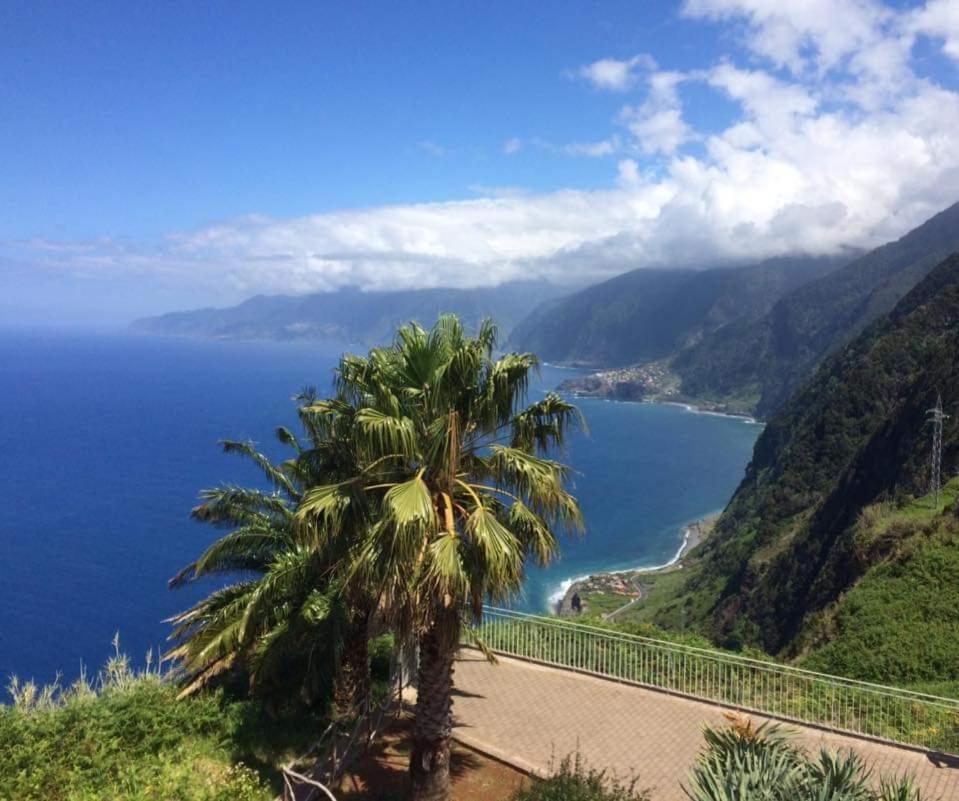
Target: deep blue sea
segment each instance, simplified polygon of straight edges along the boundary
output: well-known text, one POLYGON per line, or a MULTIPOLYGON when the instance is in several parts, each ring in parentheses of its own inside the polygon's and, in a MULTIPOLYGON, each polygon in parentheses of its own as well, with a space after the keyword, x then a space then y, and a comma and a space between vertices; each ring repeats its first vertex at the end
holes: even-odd
MULTIPOLYGON (((259 474, 242 460, 221 454, 216 442, 222 438, 253 438, 272 456, 282 455, 271 434, 278 424, 296 426, 293 394, 308 384, 328 390, 331 369, 341 349, 313 344, 230 343, 86 334, 0 332, 0 680, 15 674, 50 682, 59 671, 68 681, 78 674, 81 663, 93 671, 107 658, 116 631, 126 652, 141 661, 148 648, 164 648, 168 627, 161 621, 190 604, 203 589, 167 590, 167 579, 199 552, 218 532, 188 519, 200 489, 223 483, 257 483, 259 474)), ((740 419, 691 412, 680 406, 580 401, 591 432, 573 438, 567 456, 577 472, 575 489, 587 521, 584 537, 564 540, 562 560, 544 570, 532 570, 516 608, 545 612, 549 599, 569 579, 596 571, 658 565, 671 561, 682 542, 684 525, 724 506, 741 478, 760 427, 740 419)), ((553 387, 571 372, 545 367, 533 394, 553 387)))

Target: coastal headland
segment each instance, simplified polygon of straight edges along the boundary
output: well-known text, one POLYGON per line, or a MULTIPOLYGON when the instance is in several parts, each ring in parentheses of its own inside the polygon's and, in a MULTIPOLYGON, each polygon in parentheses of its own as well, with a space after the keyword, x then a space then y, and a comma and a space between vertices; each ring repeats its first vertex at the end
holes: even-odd
POLYGON ((717 512, 686 526, 682 545, 671 562, 659 568, 640 568, 632 570, 601 572, 573 581, 562 598, 555 605, 552 611, 559 616, 598 615, 608 619, 614 619, 631 605, 644 599, 648 593, 649 578, 682 569, 688 554, 707 538, 712 531, 719 516, 717 512), (582 611, 578 613, 572 609, 572 599, 577 593, 580 597, 582 611))
POLYGON ((670 368, 666 359, 627 367, 602 369, 588 374, 567 379, 558 386, 559 391, 567 392, 575 396, 634 402, 673 403, 687 406, 698 411, 752 418, 755 399, 728 399, 721 401, 686 396, 681 391, 681 380, 670 368))

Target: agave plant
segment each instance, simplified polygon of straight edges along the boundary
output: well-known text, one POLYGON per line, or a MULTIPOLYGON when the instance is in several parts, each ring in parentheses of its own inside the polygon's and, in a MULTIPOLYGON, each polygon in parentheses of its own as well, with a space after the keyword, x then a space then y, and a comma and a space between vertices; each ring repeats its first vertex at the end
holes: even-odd
MULTIPOLYGON (((337 383, 343 399, 355 410, 353 419, 356 449, 365 468, 354 476, 308 490, 296 514, 322 543, 336 537, 345 516, 357 508, 373 510, 364 543, 351 553, 348 583, 377 588, 378 607, 401 636, 419 642, 419 668, 411 763, 412 793, 417 801, 449 798, 452 668, 466 614, 474 624, 481 620, 484 601, 502 601, 519 590, 527 561, 549 562, 557 549, 556 531, 580 524, 578 504, 566 488, 568 469, 548 454, 581 419, 576 409, 554 393, 526 406, 527 379, 538 363, 532 354, 508 354, 494 359, 496 328, 486 321, 475 337, 467 336, 458 319, 444 315, 430 332, 415 324, 401 327, 392 346, 372 350, 367 357, 345 357, 338 366, 337 383)), ((329 415, 343 413, 322 402, 316 411, 329 415)))
POLYGON ((861 757, 853 751, 832 752, 822 748, 816 760, 812 760, 804 751, 793 744, 790 732, 777 724, 766 723, 754 729, 750 723, 737 720, 731 726, 721 729, 706 727, 704 731, 706 746, 690 774, 688 787, 682 788, 690 801, 921 801, 921 796, 910 778, 881 779, 877 788, 861 757))
POLYGON ((183 694, 194 692, 225 671, 241 664, 248 672, 254 692, 290 694, 291 689, 308 704, 333 692, 335 714, 350 717, 369 694, 368 637, 371 603, 354 582, 348 595, 336 570, 348 550, 361 540, 361 530, 368 522, 358 513, 343 519, 337 536, 318 544, 308 530, 296 524, 296 512, 306 491, 319 483, 340 480, 356 471, 348 414, 332 420, 316 411, 316 391, 306 390, 298 396, 301 422, 308 439, 303 445, 288 428, 277 429, 277 439, 293 451, 292 457, 276 466, 249 442, 224 441, 223 451, 243 456, 259 467, 272 489, 267 491, 229 486, 205 491, 191 516, 200 521, 232 529, 171 580, 172 587, 209 576, 243 577, 213 593, 173 619, 175 647, 166 656, 176 660, 187 679, 183 694))

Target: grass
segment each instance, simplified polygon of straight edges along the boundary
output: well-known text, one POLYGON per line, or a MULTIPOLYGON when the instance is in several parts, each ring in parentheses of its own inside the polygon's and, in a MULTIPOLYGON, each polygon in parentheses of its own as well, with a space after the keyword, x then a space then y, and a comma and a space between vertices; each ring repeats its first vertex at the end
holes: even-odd
POLYGON ((584 617, 589 619, 607 614, 620 608, 632 600, 630 596, 613 593, 601 592, 587 593, 583 595, 584 604, 586 608, 584 612, 584 617))
POLYGON ((677 605, 679 592, 690 572, 686 569, 679 570, 674 569, 651 573, 644 577, 642 582, 647 596, 617 618, 621 622, 644 623, 653 623, 665 616, 670 618, 670 624, 663 628, 678 629, 684 628, 681 621, 684 613, 682 605, 677 605))
POLYGON ((278 790, 277 764, 302 750, 318 732, 319 720, 310 714, 295 720, 275 720, 250 701, 228 701, 220 692, 177 701, 175 687, 156 671, 133 672, 124 656, 117 654, 94 682, 82 679, 68 689, 11 682, 12 704, 0 707, 0 798, 31 801, 270 801, 278 790))

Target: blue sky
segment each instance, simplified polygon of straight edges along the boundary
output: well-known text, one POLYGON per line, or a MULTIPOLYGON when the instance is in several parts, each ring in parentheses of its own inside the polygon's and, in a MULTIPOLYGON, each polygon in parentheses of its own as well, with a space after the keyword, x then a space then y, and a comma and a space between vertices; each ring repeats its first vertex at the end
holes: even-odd
POLYGON ((63 237, 149 236, 248 213, 292 216, 348 207, 460 198, 474 193, 474 187, 518 184, 537 190, 605 185, 614 167, 537 151, 515 160, 502 152, 505 139, 536 136, 563 142, 604 138, 618 100, 563 79, 564 71, 606 53, 663 52, 687 63, 697 45, 696 26, 675 17, 672 3, 641 5, 634 2, 493 4, 445 1, 428 3, 117 3, 98 6, 24 3, 4 20, 0 70, 15 79, 4 83, 5 124, 0 132, 1 151, 15 155, 4 183, 0 235, 15 236, 60 233, 63 237))
POLYGON ((959 198, 959 5, 951 0, 893 4, 855 0, 691 0, 685 3, 621 2, 481 3, 51 3, 6 1, 0 17, 0 322, 112 321, 172 308, 231 303, 256 292, 303 292, 353 285, 380 289, 441 285, 472 286, 536 274, 559 282, 603 277, 631 267, 740 260, 796 250, 822 252, 883 242, 959 198))

